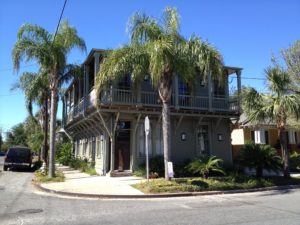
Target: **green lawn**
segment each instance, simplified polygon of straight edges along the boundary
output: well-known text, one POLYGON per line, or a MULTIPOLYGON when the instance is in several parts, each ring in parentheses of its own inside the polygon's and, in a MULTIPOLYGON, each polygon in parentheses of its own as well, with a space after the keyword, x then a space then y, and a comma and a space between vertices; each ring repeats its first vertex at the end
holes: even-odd
POLYGON ((237 176, 233 177, 228 175, 227 177, 215 177, 207 179, 199 178, 175 178, 170 181, 166 181, 163 179, 155 179, 148 182, 144 182, 137 184, 131 185, 134 187, 145 193, 168 193, 191 192, 211 191, 215 190, 231 190, 246 189, 275 186, 288 185, 300 184, 300 178, 292 178, 286 179, 283 177, 266 177, 261 179, 257 179, 252 177, 242 176, 237 176))
POLYGON ((57 182, 63 182, 65 178, 63 173, 61 171, 57 170, 55 173, 55 177, 51 178, 47 177, 49 176, 43 172, 39 171, 36 171, 35 174, 36 178, 36 182, 40 183, 57 182))

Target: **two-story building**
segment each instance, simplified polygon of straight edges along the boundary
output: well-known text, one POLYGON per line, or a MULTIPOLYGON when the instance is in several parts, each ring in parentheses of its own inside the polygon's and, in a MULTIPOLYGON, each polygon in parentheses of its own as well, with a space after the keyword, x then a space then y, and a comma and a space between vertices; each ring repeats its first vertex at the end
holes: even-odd
MULTIPOLYGON (((112 175, 119 170, 130 172, 134 171, 141 163, 145 162, 145 141, 144 120, 147 115, 150 120, 151 130, 149 136, 149 156, 163 155, 161 104, 156 88, 152 86, 149 76, 145 75, 144 79, 137 83, 131 82, 130 75, 125 75, 122 79, 114 81, 101 90, 100 95, 96 97, 94 87, 96 75, 100 68, 102 56, 105 50, 97 49, 92 49, 87 58, 82 65, 84 69, 84 76, 75 79, 64 94, 63 115, 63 126, 67 133, 72 137, 74 146, 74 154, 79 157, 85 157, 95 162, 95 167, 98 173, 103 175, 108 174, 112 175)), ((173 92, 170 106, 171 116, 171 147, 170 158, 175 165, 204 154, 214 155, 222 159, 225 164, 232 164, 231 143, 231 120, 237 120, 240 112, 238 97, 236 93, 240 93, 241 85, 240 78, 242 69, 235 67, 223 67, 226 75, 226 83, 221 85, 209 76, 206 81, 196 80, 192 90, 176 76, 173 81, 173 92), (229 90, 232 82, 236 82, 235 97, 230 96, 229 90)))

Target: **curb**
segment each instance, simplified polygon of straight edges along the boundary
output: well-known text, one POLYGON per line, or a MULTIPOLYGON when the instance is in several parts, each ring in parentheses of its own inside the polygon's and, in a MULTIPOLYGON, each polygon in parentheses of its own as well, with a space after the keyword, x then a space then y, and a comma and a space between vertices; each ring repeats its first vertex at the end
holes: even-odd
POLYGON ((134 195, 119 195, 97 194, 80 193, 60 191, 46 188, 37 183, 33 183, 36 188, 42 191, 49 193, 61 195, 65 196, 78 197, 92 198, 109 199, 137 199, 160 198, 183 197, 201 196, 210 195, 232 194, 241 193, 246 193, 259 192, 275 190, 280 190, 299 189, 300 185, 291 185, 277 186, 261 188, 245 189, 233 190, 215 191, 193 192, 174 193, 160 194, 156 194, 134 195))

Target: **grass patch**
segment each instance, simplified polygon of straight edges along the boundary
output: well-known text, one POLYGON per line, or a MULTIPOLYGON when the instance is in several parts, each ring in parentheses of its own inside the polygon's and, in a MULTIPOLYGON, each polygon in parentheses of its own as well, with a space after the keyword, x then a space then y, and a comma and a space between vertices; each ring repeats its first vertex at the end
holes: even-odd
POLYGON ((96 168, 90 168, 90 167, 86 169, 82 172, 84 172, 92 176, 95 175, 97 175, 97 173, 95 169, 96 168))
POLYGON ((168 193, 191 192, 212 191, 217 190, 229 190, 248 189, 266 187, 288 185, 300 184, 300 178, 289 178, 287 179, 283 177, 266 177, 261 179, 257 179, 253 177, 241 176, 234 177, 227 176, 225 177, 216 177, 207 179, 199 178, 176 178, 170 181, 166 181, 163 179, 155 179, 148 182, 144 182, 137 184, 131 185, 134 187, 145 193, 168 193))
POLYGON ((74 158, 69 162, 69 166, 75 169, 77 169, 92 176, 93 175, 97 175, 97 173, 95 169, 95 164, 92 162, 88 162, 86 159, 74 158))
POLYGON ((36 180, 39 183, 57 182, 63 182, 65 178, 63 173, 62 172, 58 170, 57 172, 56 170, 55 177, 51 178, 49 178, 47 174, 45 172, 41 171, 37 171, 35 172, 36 180))

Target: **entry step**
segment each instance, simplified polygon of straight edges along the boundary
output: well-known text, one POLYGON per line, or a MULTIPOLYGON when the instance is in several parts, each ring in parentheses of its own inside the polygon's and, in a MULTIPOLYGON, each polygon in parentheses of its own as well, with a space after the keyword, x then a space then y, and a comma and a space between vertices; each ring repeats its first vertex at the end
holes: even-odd
POLYGON ((134 175, 132 173, 132 171, 120 171, 116 170, 111 173, 110 174, 111 177, 119 177, 130 176, 134 175))

